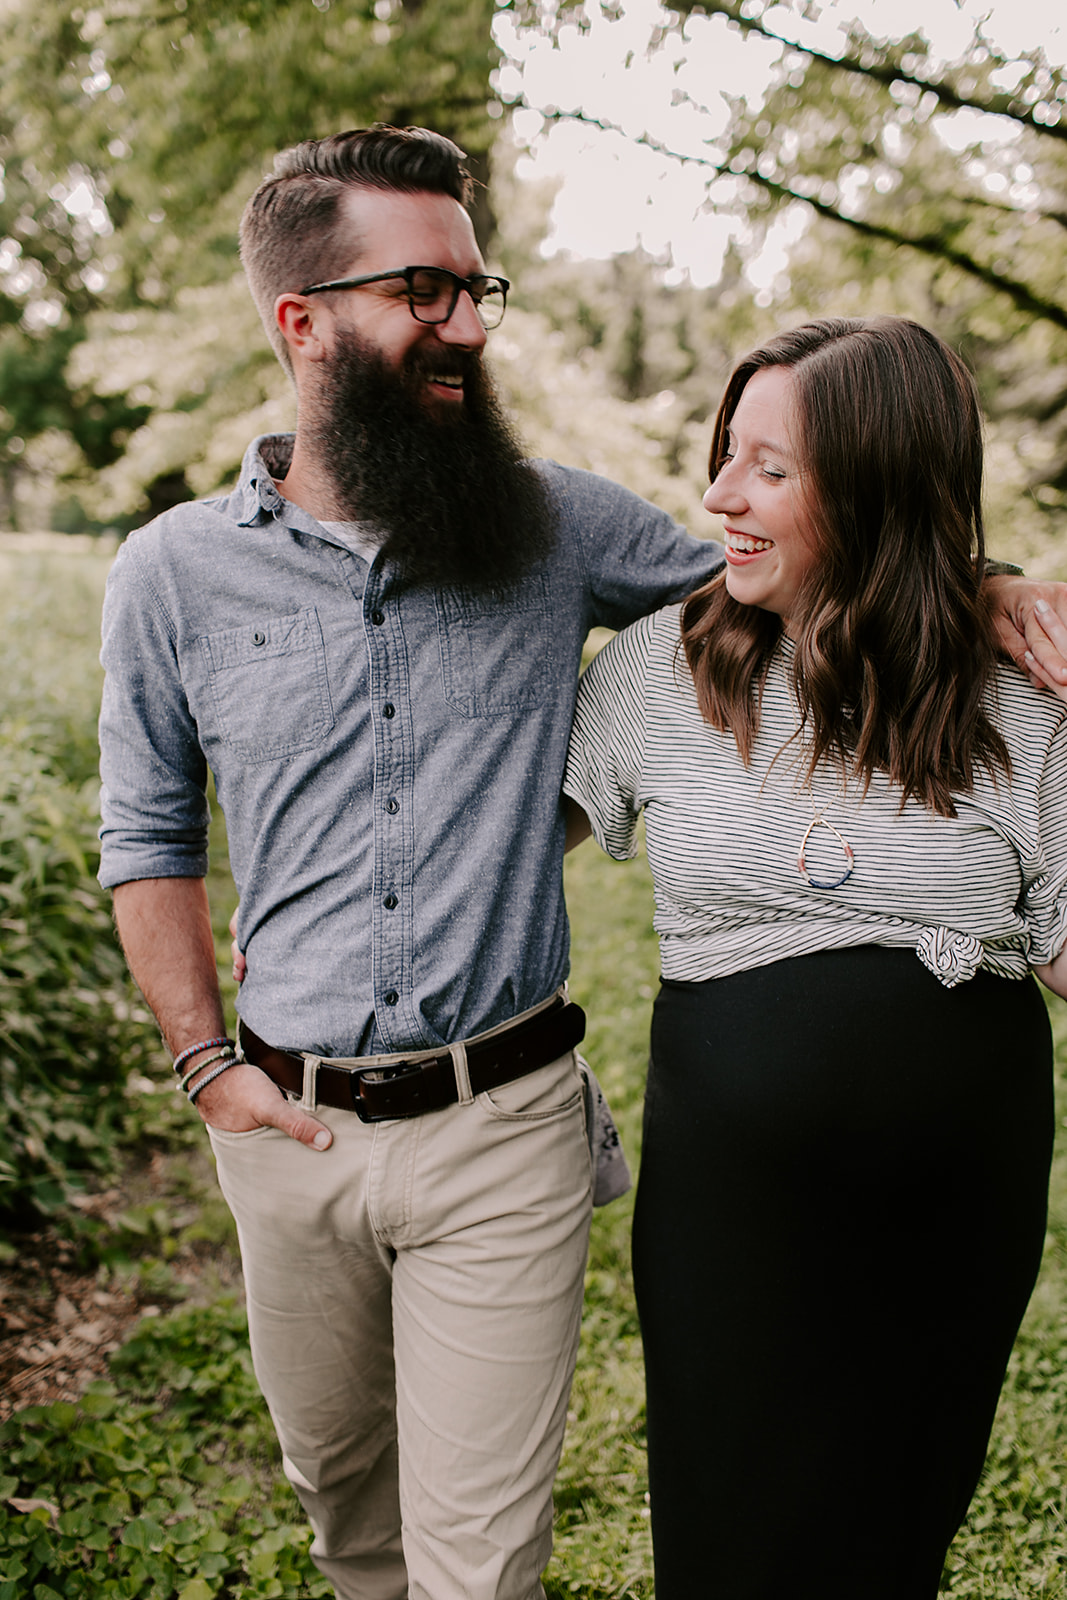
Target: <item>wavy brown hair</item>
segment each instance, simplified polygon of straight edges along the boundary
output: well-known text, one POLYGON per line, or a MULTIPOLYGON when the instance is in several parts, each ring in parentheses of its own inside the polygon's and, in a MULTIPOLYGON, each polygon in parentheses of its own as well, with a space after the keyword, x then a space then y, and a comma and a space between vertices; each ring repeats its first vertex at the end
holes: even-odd
MULTIPOLYGON (((982 418, 975 383, 961 360, 932 332, 903 317, 822 319, 778 335, 744 358, 732 373, 715 420, 708 470, 713 482, 727 457, 729 426, 744 388, 757 371, 778 365, 793 370, 794 446, 810 487, 808 515, 818 555, 789 615, 797 636, 792 678, 807 739, 808 775, 827 757, 868 785, 875 771, 886 772, 905 800, 913 796, 937 814, 955 816, 952 791, 970 792, 978 769, 1009 771, 1008 750, 982 705, 997 660, 992 627, 983 597, 982 418)), ((777 615, 733 600, 721 575, 690 597, 683 608, 682 640, 703 715, 712 726, 732 732, 747 765, 758 726, 761 692, 783 626, 777 615)))

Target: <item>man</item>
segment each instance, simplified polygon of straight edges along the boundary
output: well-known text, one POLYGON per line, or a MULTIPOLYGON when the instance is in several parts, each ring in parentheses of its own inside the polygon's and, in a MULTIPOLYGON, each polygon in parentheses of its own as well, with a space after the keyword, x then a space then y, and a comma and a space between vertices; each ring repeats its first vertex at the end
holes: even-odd
POLYGON ((104 626, 103 869, 130 964, 197 1098, 241 1236, 255 1368, 276 1422, 288 1472, 315 1526, 315 1558, 342 1597, 531 1600, 550 1551, 551 1498, 576 1350, 592 1179, 576 1056, 581 1014, 555 1000, 567 978, 568 934, 560 881, 565 825, 558 797, 582 644, 591 625, 619 626, 701 583, 722 556, 616 485, 553 466, 529 467, 492 397, 481 354, 508 290, 485 272, 466 209, 471 186, 455 146, 424 130, 374 129, 301 146, 282 157, 245 212, 241 247, 252 290, 299 397, 296 437, 256 441, 233 496, 170 512, 127 541, 110 580, 104 626), (248 974, 239 999, 246 1064, 229 1065, 204 888, 208 766, 226 816, 248 974), (416 1065, 383 1081, 381 1056, 416 1065))
POLYGON ((550 1549, 551 1497, 576 1349, 590 1206, 590 1158, 575 1051, 582 1018, 563 998, 569 940, 560 880, 565 828, 558 797, 582 643, 591 625, 618 627, 697 586, 722 556, 616 485, 551 464, 528 465, 493 399, 481 360, 487 332, 502 312, 508 285, 486 274, 467 212, 471 184, 455 146, 428 131, 374 128, 302 145, 282 156, 244 213, 242 257, 267 330, 297 389, 297 434, 254 441, 232 496, 171 511, 126 541, 109 583, 104 622, 102 870, 130 964, 205 1120, 241 1239, 255 1368, 276 1422, 287 1471, 315 1527, 314 1556, 343 1600, 532 1600, 550 1549), (225 1040, 205 891, 208 768, 225 812, 248 972, 240 997, 242 1061, 225 1040))

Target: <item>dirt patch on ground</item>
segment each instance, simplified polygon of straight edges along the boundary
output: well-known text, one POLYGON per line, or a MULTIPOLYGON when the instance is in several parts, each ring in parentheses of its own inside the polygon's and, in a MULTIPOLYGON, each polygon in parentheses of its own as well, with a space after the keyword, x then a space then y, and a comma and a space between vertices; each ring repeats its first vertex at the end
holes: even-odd
POLYGON ((73 1247, 49 1231, 14 1236, 19 1258, 4 1268, 0 1278, 0 1421, 24 1406, 76 1399, 91 1379, 107 1375, 107 1357, 121 1342, 144 1310, 137 1296, 119 1289, 102 1287, 97 1273, 80 1271, 73 1261, 73 1247))
MULTIPOLYGON (((169 1163, 158 1155, 142 1170, 131 1175, 129 1184, 88 1197, 78 1209, 105 1229, 118 1228, 129 1206, 149 1195, 174 1208, 176 1226, 163 1295, 142 1285, 132 1264, 126 1272, 86 1266, 79 1261, 79 1248, 59 1229, 47 1227, 7 1236, 17 1255, 0 1268, 0 1422, 23 1407, 77 1399, 91 1380, 108 1376, 108 1359, 144 1315, 157 1315, 175 1303, 190 1304, 241 1287, 239 1264, 231 1243, 201 1238, 182 1239, 182 1228, 197 1212, 197 1199, 185 1190, 176 1198, 169 1163)), ((218 1201, 208 1178, 204 1191, 213 1205, 218 1201)))

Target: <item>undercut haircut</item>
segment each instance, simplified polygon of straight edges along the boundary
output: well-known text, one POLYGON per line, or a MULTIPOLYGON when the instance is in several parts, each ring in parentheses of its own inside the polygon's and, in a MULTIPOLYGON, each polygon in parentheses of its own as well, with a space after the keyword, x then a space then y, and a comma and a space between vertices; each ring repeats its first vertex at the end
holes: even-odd
POLYGON ((445 136, 421 127, 399 128, 378 124, 317 140, 307 140, 276 155, 273 174, 261 183, 246 206, 240 225, 241 258, 255 303, 274 351, 291 376, 292 366, 289 350, 274 318, 277 296, 343 275, 352 265, 353 234, 336 226, 344 194, 355 188, 444 194, 469 210, 474 194, 474 181, 465 164, 466 154, 445 136))

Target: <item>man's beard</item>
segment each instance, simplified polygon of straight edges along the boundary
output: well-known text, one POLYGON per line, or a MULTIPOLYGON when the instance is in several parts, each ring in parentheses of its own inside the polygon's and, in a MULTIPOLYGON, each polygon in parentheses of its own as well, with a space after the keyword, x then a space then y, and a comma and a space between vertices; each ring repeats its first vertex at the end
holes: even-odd
POLYGON ((376 348, 348 330, 337 330, 333 356, 325 366, 316 421, 309 430, 309 440, 329 476, 346 518, 370 524, 383 534, 382 551, 410 584, 505 593, 547 556, 555 542, 554 516, 542 481, 526 462, 520 441, 502 411, 479 356, 469 351, 419 346, 410 351, 399 371, 388 366, 376 348), (464 399, 431 409, 425 402, 427 372, 463 374, 464 399))

